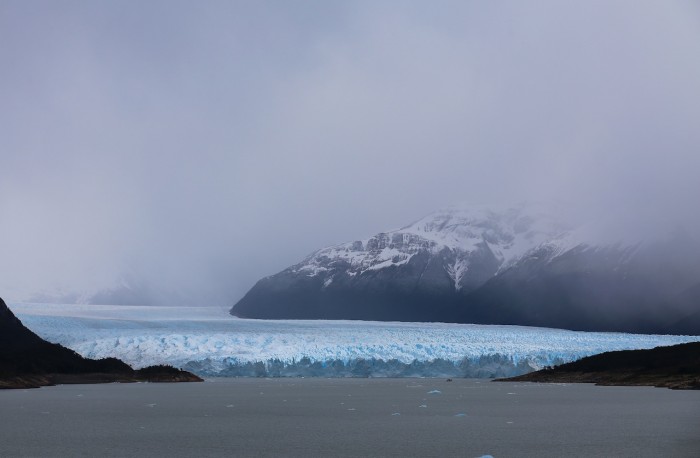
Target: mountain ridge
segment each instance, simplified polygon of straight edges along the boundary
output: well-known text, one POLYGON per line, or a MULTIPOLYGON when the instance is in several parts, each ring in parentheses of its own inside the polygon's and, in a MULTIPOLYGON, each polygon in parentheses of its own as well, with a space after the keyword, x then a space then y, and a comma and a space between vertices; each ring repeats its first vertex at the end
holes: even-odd
POLYGON ((583 236, 580 228, 559 220, 537 207, 521 205, 503 210, 473 209, 457 207, 440 210, 399 229, 380 233, 367 239, 344 243, 317 250, 300 262, 274 275, 263 278, 230 310, 233 315, 250 318, 307 319, 348 319, 398 321, 436 321, 490 324, 515 324, 564 328, 568 329, 659 333, 674 332, 672 321, 694 313, 697 305, 672 300, 674 295, 700 281, 700 250, 694 252, 695 245, 674 239, 666 241, 596 244, 583 236))

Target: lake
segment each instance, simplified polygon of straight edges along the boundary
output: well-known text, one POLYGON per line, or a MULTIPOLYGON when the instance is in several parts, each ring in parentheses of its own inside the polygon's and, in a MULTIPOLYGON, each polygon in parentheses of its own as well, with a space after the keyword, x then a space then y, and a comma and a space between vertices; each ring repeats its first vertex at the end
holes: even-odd
POLYGON ((202 383, 180 384, 146 384, 69 385, 37 389, 0 391, 1 420, 0 435, 0 457, 85 457, 160 456, 174 457, 257 456, 444 456, 478 457, 486 455, 497 457, 561 456, 697 457, 700 450, 700 392, 640 387, 597 387, 592 385, 504 383, 470 379, 356 379, 295 378, 271 379, 243 378, 215 378, 202 383))

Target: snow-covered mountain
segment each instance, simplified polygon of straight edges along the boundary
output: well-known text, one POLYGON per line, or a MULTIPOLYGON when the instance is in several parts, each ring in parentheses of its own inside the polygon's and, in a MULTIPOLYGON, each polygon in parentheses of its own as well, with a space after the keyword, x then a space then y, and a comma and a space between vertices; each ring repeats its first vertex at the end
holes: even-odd
POLYGON ((232 309, 232 315, 251 318, 348 319, 411 321, 434 321, 497 324, 518 324, 588 330, 617 330, 639 332, 665 332, 672 322, 698 310, 673 303, 673 297, 700 283, 700 253, 691 243, 676 236, 650 242, 600 242, 584 236, 588 232, 556 218, 542 206, 521 205, 503 209, 453 207, 438 211, 400 229, 381 233, 369 238, 324 248, 277 274, 260 280, 232 309))
POLYGON ((323 276, 325 288, 331 285, 336 275, 348 275, 352 277, 388 268, 404 266, 422 259, 424 268, 419 283, 423 281, 449 280, 456 291, 470 291, 501 270, 511 265, 536 247, 547 245, 554 254, 567 248, 572 244, 570 228, 541 210, 525 205, 496 212, 486 209, 472 209, 461 207, 453 207, 436 212, 400 229, 378 234, 366 240, 356 241, 326 248, 318 251, 291 268, 291 272, 314 277, 323 276))

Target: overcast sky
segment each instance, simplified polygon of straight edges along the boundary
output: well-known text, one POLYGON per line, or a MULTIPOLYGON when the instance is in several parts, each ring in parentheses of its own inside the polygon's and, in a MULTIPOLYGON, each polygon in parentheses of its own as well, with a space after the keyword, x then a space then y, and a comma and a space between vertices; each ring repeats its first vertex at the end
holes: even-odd
POLYGON ((589 216, 616 215, 630 227, 653 227, 673 218, 693 222, 700 212, 700 3, 691 1, 481 1, 341 1, 0 1, 0 294, 60 287, 69 290, 97 288, 125 275, 234 302, 260 277, 273 274, 323 246, 365 237, 409 223, 436 209, 455 203, 496 204, 555 199, 569 203, 589 216))

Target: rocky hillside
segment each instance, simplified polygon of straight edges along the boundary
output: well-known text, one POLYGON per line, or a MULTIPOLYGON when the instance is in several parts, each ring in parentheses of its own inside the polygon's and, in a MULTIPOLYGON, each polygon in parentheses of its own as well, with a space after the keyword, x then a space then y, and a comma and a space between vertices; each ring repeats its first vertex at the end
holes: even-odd
POLYGON ((523 381, 557 383, 595 383, 601 385, 622 385, 666 387, 674 389, 700 389, 700 342, 643 350, 632 350, 608 352, 588 357, 566 364, 499 381, 523 381))
POLYGON ((0 299, 0 388, 23 388, 36 387, 61 383, 93 383, 147 381, 162 382, 173 381, 202 381, 197 376, 181 370, 165 366, 156 366, 134 371, 130 366, 115 358, 96 360, 87 359, 60 345, 46 342, 28 329, 11 312, 2 299, 0 299))

